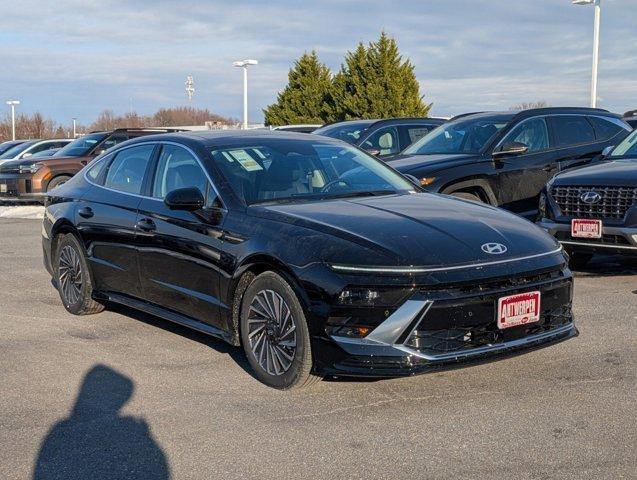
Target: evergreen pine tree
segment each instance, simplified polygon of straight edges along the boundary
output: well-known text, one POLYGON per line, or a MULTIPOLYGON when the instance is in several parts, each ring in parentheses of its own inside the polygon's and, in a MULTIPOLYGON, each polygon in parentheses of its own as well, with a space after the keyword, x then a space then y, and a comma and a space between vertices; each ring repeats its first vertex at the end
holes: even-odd
POLYGON ((277 101, 263 110, 266 124, 275 126, 280 125, 310 123, 323 123, 330 116, 329 95, 332 84, 332 76, 327 66, 320 62, 315 51, 301 55, 290 70, 288 76, 288 84, 278 95, 277 101))

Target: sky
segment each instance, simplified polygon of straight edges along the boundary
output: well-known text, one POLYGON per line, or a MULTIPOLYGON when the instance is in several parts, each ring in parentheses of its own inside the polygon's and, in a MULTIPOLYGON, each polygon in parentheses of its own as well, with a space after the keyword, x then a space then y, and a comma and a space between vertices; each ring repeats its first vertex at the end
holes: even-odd
MULTIPOLYGON (((433 103, 431 115, 447 116, 470 111, 505 109, 522 102, 545 101, 554 106, 589 105, 593 20, 593 7, 573 6, 570 0, 356 0, 182 1, 58 0, 54 1, 0 0, 3 25, 0 31, 0 100, 19 99, 21 112, 39 112, 64 124, 76 116, 81 123, 89 123, 105 108, 122 115, 131 108, 141 114, 153 114, 158 108, 188 105, 184 83, 187 75, 194 76, 195 92, 191 105, 233 118, 242 117, 242 71, 232 67, 232 61, 252 57, 260 62, 249 71, 249 121, 263 121, 262 109, 275 100, 278 91, 286 86, 288 69, 304 51, 316 50, 320 59, 337 72, 347 51, 377 38, 382 30, 395 38, 404 57, 411 59, 426 102, 433 103)), ((637 0, 602 0, 598 106, 621 113, 637 106, 637 0)))

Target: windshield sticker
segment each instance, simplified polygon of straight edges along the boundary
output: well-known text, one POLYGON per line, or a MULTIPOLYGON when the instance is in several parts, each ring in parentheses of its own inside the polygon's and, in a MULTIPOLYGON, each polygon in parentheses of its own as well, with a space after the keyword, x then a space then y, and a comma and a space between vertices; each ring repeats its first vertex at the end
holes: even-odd
POLYGON ((228 153, 247 171, 258 171, 263 170, 263 167, 255 160, 244 150, 232 150, 228 153))

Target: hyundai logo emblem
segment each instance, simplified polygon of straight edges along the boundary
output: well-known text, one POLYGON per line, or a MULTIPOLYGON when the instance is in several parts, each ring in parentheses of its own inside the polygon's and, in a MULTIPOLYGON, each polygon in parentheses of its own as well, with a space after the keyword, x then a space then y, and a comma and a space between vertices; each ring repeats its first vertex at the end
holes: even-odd
POLYGON ((599 202, 602 198, 600 194, 596 192, 592 191, 588 191, 581 194, 580 197, 581 201, 588 204, 594 204, 599 202))
POLYGON ((486 243, 481 246, 482 250, 486 253, 494 255, 497 255, 505 253, 507 251, 507 247, 505 245, 498 243, 486 243))

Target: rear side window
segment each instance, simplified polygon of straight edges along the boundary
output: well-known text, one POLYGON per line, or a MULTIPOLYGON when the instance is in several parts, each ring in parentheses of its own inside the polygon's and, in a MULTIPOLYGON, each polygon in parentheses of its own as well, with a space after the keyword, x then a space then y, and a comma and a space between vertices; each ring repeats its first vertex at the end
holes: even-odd
POLYGON ((595 134, 593 128, 584 116, 566 115, 562 116, 556 116, 552 117, 553 126, 555 138, 555 146, 558 148, 593 142, 595 141, 595 134))
POLYGON ((140 195, 146 169, 152 155, 154 145, 142 145, 124 149, 117 153, 113 161, 109 164, 104 185, 105 187, 127 193, 136 194, 140 195))
POLYGON ((429 131, 433 130, 437 126, 433 125, 406 125, 404 126, 400 126, 399 129, 406 133, 406 137, 407 143, 405 147, 413 143, 426 135, 429 131))
POLYGON ((595 130, 596 134, 598 140, 606 140, 611 138, 618 134, 619 132, 625 130, 622 126, 614 123, 608 120, 598 117, 589 117, 589 119, 593 125, 595 130))
POLYGON ((94 183, 101 185, 101 174, 104 169, 105 165, 108 163, 108 159, 104 158, 99 160, 90 166, 86 174, 89 180, 94 183))

